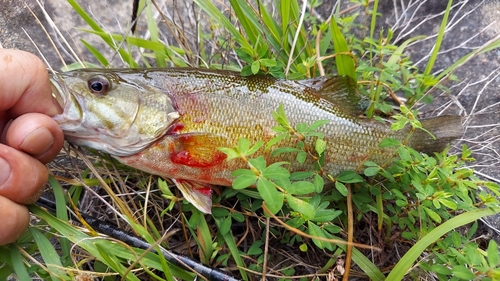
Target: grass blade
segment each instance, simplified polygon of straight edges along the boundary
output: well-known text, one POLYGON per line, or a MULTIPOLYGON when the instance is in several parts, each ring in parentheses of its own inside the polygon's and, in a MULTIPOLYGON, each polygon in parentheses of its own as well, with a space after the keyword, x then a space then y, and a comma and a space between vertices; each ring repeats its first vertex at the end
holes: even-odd
MULTIPOLYGON (((146 4, 146 8, 147 22, 148 30, 150 33, 150 41, 152 42, 159 43, 159 30, 155 20, 153 16, 153 9, 152 11, 153 4, 149 0, 147 6, 146 4)), ((162 50, 156 50, 154 51, 156 59, 156 63, 158 67, 166 67, 165 58, 165 54, 164 47, 160 49, 162 50)), ((164 45, 160 43, 162 46, 164 45)))
MULTIPOLYGON (((116 272, 124 272, 128 269, 119 262, 108 263, 105 258, 100 252, 98 246, 122 260, 123 260, 123 265, 129 261, 137 261, 137 257, 142 255, 145 251, 140 249, 134 249, 120 243, 115 243, 114 241, 96 237, 92 237, 84 233, 79 229, 66 222, 60 220, 35 205, 30 205, 29 210, 40 218, 45 221, 59 233, 89 253, 89 254, 108 266, 112 270, 116 272)), ((145 254, 140 261, 141 265, 160 270, 164 270, 157 254, 149 252, 145 254)), ((174 265, 170 264, 172 275, 184 280, 192 280, 194 275, 190 272, 185 271, 174 265)), ((134 278, 131 274, 127 274, 128 278, 134 278)), ((20 279, 23 280, 31 280, 29 279, 20 279)))
POLYGON ((212 18, 217 20, 220 24, 230 32, 233 37, 233 39, 237 42, 243 47, 247 48, 252 49, 251 45, 236 28, 233 23, 230 22, 221 12, 218 8, 213 5, 212 1, 206 0, 194 0, 194 2, 212 18))
POLYGON ((60 258, 54 247, 48 238, 43 235, 39 230, 33 227, 30 227, 29 230, 33 236, 34 239, 37 245, 44 262, 49 270, 48 271, 53 281, 56 281, 61 279, 66 280, 70 280, 69 276, 67 276, 65 272, 62 268, 63 268, 60 258))
POLYGON ((436 59, 438 55, 440 48, 444 35, 447 23, 448 23, 448 19, 451 9, 451 7, 453 0, 449 0, 448 3, 439 31, 434 48, 427 64, 426 68, 424 71, 425 76, 430 74, 433 67, 436 59))
POLYGON ((349 76, 351 78, 355 81, 358 81, 355 73, 355 66, 353 58, 350 56, 343 53, 349 53, 350 51, 348 47, 347 42, 344 36, 340 30, 334 18, 330 22, 330 27, 332 31, 332 39, 334 43, 334 48, 337 55, 335 58, 337 67, 337 71, 339 75, 349 76))
POLYGON ((74 0, 68 0, 68 2, 73 8, 88 25, 94 30, 106 35, 101 36, 102 39, 114 50, 118 51, 123 60, 128 63, 132 67, 138 67, 138 64, 134 60, 130 54, 123 49, 117 46, 117 44, 111 39, 113 38, 101 28, 98 23, 95 22, 89 14, 85 12, 81 6, 74 0))
POLYGON ((437 227, 427 234, 419 241, 414 245, 411 248, 396 265, 387 277, 387 280, 402 280, 406 273, 426 248, 440 238, 440 237, 454 229, 479 219, 483 217, 500 213, 500 208, 489 208, 485 209, 480 209, 466 212, 450 219, 437 227))
POLYGON ((222 236, 234 260, 239 268, 239 271, 241 275, 243 280, 249 280, 249 279, 245 270, 243 269, 247 267, 243 261, 240 254, 231 231, 229 231, 229 232, 223 235, 222 236))
MULTIPOLYGON (((49 178, 49 183, 54 193, 56 205, 56 213, 58 218, 64 221, 69 221, 68 213, 66 209, 66 202, 64 192, 58 181, 51 175, 49 178)), ((62 237, 59 241, 60 243, 64 258, 65 257, 69 257, 70 253, 70 244, 68 240, 62 237)))
POLYGON ((31 278, 23 261, 22 255, 21 254, 18 248, 17 249, 14 245, 10 245, 12 246, 9 246, 10 256, 12 262, 12 266, 16 275, 19 281, 20 280, 31 280, 31 278))

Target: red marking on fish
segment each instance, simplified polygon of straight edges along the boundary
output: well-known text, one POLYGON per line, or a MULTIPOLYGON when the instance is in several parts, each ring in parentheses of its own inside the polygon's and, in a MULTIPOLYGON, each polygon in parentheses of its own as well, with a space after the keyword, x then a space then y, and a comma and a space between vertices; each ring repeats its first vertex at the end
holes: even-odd
POLYGON ((178 135, 178 142, 172 142, 169 147, 170 151, 170 159, 172 163, 184 165, 199 168, 206 168, 215 166, 221 164, 227 157, 227 155, 215 149, 205 150, 201 149, 205 144, 202 142, 207 141, 205 137, 197 135, 178 135))
POLYGON ((177 182, 195 190, 200 193, 207 196, 211 196, 212 192, 212 188, 211 188, 210 184, 206 184, 189 180, 181 179, 176 179, 177 182))
POLYGON ((184 124, 180 122, 175 122, 168 128, 167 133, 168 134, 177 134, 185 128, 184 124))
POLYGON ((175 152, 171 154, 171 159, 172 163, 180 164, 192 167, 203 168, 211 167, 217 165, 221 163, 225 160, 227 156, 221 152, 217 152, 212 155, 212 159, 200 159, 195 156, 192 156, 189 151, 184 150, 176 153, 175 152))

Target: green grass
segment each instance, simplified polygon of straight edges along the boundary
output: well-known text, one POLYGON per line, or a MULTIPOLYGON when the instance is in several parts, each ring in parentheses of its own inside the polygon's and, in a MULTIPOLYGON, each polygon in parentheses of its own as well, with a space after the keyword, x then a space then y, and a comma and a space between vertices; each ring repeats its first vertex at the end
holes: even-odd
MULTIPOLYGON (((239 171, 233 188, 222 189, 214 198, 213 216, 205 216, 184 201, 163 181, 123 166, 105 156, 80 156, 88 168, 72 170, 78 180, 63 180, 66 193, 55 179, 49 180, 58 205, 55 216, 33 205, 29 208, 41 220, 13 245, 0 247, 0 259, 7 264, 0 268, 0 280, 14 272, 22 281, 32 275, 54 280, 69 280, 88 274, 110 280, 124 279, 191 280, 196 275, 166 262, 162 256, 134 248, 109 238, 97 236, 88 228, 69 224, 64 206, 84 200, 81 195, 84 188, 94 199, 83 203, 107 210, 121 228, 133 231, 151 244, 177 248, 208 265, 222 267, 244 280, 257 280, 262 275, 276 279, 296 278, 303 280, 314 280, 332 271, 335 263, 345 261, 346 276, 368 277, 372 280, 398 280, 432 274, 441 280, 456 279, 498 280, 500 271, 496 244, 480 245, 474 240, 475 224, 464 232, 454 231, 484 216, 500 213, 498 201, 499 188, 497 184, 478 179, 466 165, 473 161, 470 150, 464 146, 459 154, 449 155, 445 152, 432 156, 423 155, 389 139, 380 145, 395 146, 398 152, 393 165, 381 166, 367 161, 360 175, 351 171, 330 178, 334 189, 324 189, 324 180, 317 171, 291 174, 282 165, 268 165, 252 155, 263 142, 254 144, 242 139, 237 147, 223 150, 231 157, 246 159, 250 170, 239 171), (385 271, 377 266, 377 248, 387 249, 394 233, 399 233, 397 247, 404 254, 400 262, 393 259, 382 267, 393 269, 385 271), (370 251, 344 242, 370 234, 374 240, 356 241, 375 247, 370 251), (107 195, 92 193, 89 186, 101 186, 107 195), (355 233, 353 226, 370 224, 365 232, 355 233), (194 245, 181 248, 175 241, 185 244, 189 241, 194 245), (494 194, 478 191, 481 186, 486 187, 494 194), (244 188, 257 182, 257 190, 244 188), (300 267, 293 256, 301 256, 300 267), (140 199, 130 195, 137 192, 140 199)), ((195 31, 201 46, 218 46, 219 52, 209 53, 203 49, 190 48, 188 36, 175 36, 176 40, 165 45, 159 31, 160 26, 153 18, 155 6, 149 1, 140 1, 142 17, 151 35, 146 39, 130 34, 110 34, 74 0, 67 0, 90 27, 88 32, 98 36, 131 67, 143 66, 197 66, 197 60, 213 68, 226 68, 239 71, 244 75, 264 74, 287 79, 309 78, 336 73, 354 78, 363 93, 373 101, 366 116, 377 118, 380 112, 395 116, 399 125, 409 122, 418 127, 412 107, 420 101, 429 99, 428 90, 441 85, 455 69, 473 57, 497 47, 500 41, 494 41, 468 54, 435 77, 431 74, 441 45, 452 1, 445 12, 431 56, 422 74, 404 54, 407 45, 420 38, 411 38, 397 46, 392 43, 392 30, 376 33, 378 1, 354 1, 369 17, 368 36, 356 36, 355 14, 342 14, 337 10, 330 21, 319 22, 297 1, 279 1, 274 10, 242 0, 230 0, 228 6, 206 0, 195 0, 204 24, 195 31), (400 93, 408 99, 402 113, 394 113, 389 98, 391 91, 400 93)), ((289 126, 284 111, 278 109, 274 114, 282 138, 300 135, 305 138, 316 137, 315 129, 323 124, 320 120, 310 128, 289 126)), ((299 163, 311 153, 321 160, 324 144, 317 140, 314 148, 294 147, 299 163)), ((83 45, 103 67, 108 67, 112 58, 83 40, 83 45)), ((179 26, 169 32, 183 34, 179 26)), ((312 1, 307 6, 314 7, 319 3, 312 1)))

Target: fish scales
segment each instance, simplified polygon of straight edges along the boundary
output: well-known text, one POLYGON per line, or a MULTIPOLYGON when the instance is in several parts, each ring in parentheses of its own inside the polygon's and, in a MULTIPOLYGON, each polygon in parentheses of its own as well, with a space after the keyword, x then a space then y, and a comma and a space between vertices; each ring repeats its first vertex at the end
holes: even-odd
MULTIPOLYGON (((326 152, 325 170, 334 175, 348 169, 356 169, 366 159, 380 163, 393 155, 393 150, 377 148, 380 141, 387 136, 392 136, 401 140, 406 136, 401 133, 394 133, 387 127, 369 119, 358 120, 344 113, 311 89, 297 82, 256 77, 245 77, 199 72, 195 74, 191 71, 183 72, 176 70, 175 73, 169 73, 166 84, 163 73, 156 73, 158 77, 149 74, 154 85, 168 93, 175 93, 173 100, 177 102, 177 106, 181 115, 179 122, 186 126, 178 133, 210 133, 227 137, 225 143, 218 144, 219 146, 232 147, 236 145, 239 138, 246 137, 253 143, 260 140, 269 140, 276 135, 271 129, 276 123, 271 113, 276 110, 279 104, 283 104, 286 112, 291 112, 287 116, 291 124, 295 125, 302 122, 310 124, 317 120, 327 120, 331 122, 318 130, 323 133, 328 144, 326 152)), ((282 155, 273 161, 293 161, 294 155, 282 155)), ((287 142, 283 142, 276 146, 295 146, 296 140, 292 138, 287 142)), ((313 169, 312 162, 296 169, 313 169)), ((261 151, 270 161, 269 152, 261 151)))
MULTIPOLYGON (((259 76, 242 77, 235 72, 199 69, 169 68, 163 69, 86 69, 52 76, 53 88, 65 111, 54 119, 59 122, 69 141, 79 145, 87 146, 110 154, 123 163, 142 170, 168 178, 172 178, 187 199, 204 212, 210 212, 210 184, 231 186, 233 178, 231 174, 234 170, 247 167, 241 159, 225 161, 226 156, 217 148, 236 146, 240 138, 248 138, 252 144, 260 140, 268 141, 277 135, 272 129, 277 124, 271 115, 281 103, 292 126, 302 123, 310 124, 318 120, 329 120, 317 130, 324 134, 327 145, 323 170, 334 176, 345 170, 358 170, 367 159, 381 165, 393 160, 395 148, 379 148, 380 142, 387 137, 403 140, 409 135, 409 127, 397 132, 390 130, 389 124, 361 117, 366 101, 357 93, 356 86, 349 78, 336 76, 295 81, 259 76)), ((440 151, 453 139, 461 136, 460 116, 442 116, 428 122, 424 120, 423 125, 437 136, 437 142, 425 133, 417 131, 407 143, 425 152, 440 151)), ((313 170, 314 164, 311 159, 302 164, 295 163, 293 154, 282 154, 272 157, 269 153, 275 148, 296 146, 297 139, 292 137, 275 144, 271 150, 260 149, 255 156, 263 155, 269 164, 278 161, 286 161, 292 163, 288 166, 292 171, 313 170)), ((313 139, 306 143, 313 148, 313 139)))

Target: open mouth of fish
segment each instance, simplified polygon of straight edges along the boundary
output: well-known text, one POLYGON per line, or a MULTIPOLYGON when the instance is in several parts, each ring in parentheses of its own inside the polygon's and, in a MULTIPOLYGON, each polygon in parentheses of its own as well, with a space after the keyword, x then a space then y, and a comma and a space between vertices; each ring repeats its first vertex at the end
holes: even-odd
POLYGON ((66 95, 62 94, 64 92, 62 91, 60 83, 57 82, 57 77, 54 76, 50 77, 51 88, 52 90, 52 95, 63 109, 65 109, 65 108, 67 101, 66 95))

